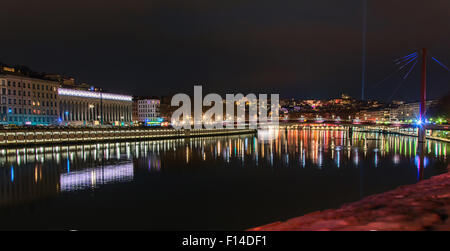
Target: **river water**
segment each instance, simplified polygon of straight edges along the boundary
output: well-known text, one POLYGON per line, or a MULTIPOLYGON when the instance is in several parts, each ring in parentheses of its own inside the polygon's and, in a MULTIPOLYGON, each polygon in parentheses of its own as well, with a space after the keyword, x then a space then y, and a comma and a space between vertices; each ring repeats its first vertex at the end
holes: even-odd
POLYGON ((339 207, 344 203, 356 201, 366 196, 390 190, 398 186, 417 182, 422 171, 424 179, 446 172, 449 162, 447 157, 449 145, 438 141, 427 141, 425 148, 424 169, 419 168, 419 155, 417 151, 417 139, 404 136, 354 132, 352 139, 347 139, 347 133, 343 131, 309 130, 293 129, 280 131, 276 140, 262 140, 258 134, 217 137, 62 146, 51 146, 10 149, 0 149, 0 229, 98 230, 106 229, 129 230, 241 230, 302 215, 313 211, 339 207))

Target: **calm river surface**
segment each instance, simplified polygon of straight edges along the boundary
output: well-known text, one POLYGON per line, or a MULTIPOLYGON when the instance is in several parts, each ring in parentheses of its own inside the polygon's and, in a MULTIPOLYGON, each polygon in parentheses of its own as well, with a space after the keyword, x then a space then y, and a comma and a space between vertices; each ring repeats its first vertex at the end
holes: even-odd
MULTIPOLYGON (((342 131, 296 130, 281 130, 276 140, 266 141, 258 139, 258 135, 247 135, 152 141, 10 149, 0 149, 0 229, 41 229, 84 230, 95 229, 154 230, 241 230, 301 215, 309 212, 337 207, 347 202, 356 201, 366 196, 392 189, 398 186, 417 182, 419 157, 416 151, 418 139, 401 136, 354 132, 351 141, 347 137, 347 133, 342 131)), ((447 171, 449 144, 429 140, 425 147, 425 167, 423 171, 424 179, 447 171)))

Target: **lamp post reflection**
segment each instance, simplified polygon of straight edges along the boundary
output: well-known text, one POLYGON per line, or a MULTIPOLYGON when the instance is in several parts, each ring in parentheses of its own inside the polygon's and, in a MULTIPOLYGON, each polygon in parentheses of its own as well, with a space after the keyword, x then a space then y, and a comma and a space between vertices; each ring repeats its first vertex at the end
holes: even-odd
POLYGON ((371 172, 371 168, 381 169, 387 166, 394 168, 416 162, 417 179, 421 180, 426 176, 424 170, 428 161, 447 161, 447 143, 429 140, 426 144, 417 144, 417 138, 405 136, 384 135, 379 133, 353 132, 352 138, 346 130, 330 129, 299 128, 283 129, 282 133, 273 133, 276 137, 269 140, 261 134, 193 138, 189 139, 174 139, 132 142, 125 142, 62 146, 50 146, 10 149, 0 149, 0 189, 2 193, 0 205, 54 196, 62 192, 84 189, 95 189, 101 186, 117 182, 130 182, 134 180, 136 170, 149 173, 162 172, 168 168, 181 169, 196 167, 203 163, 210 163, 209 167, 221 166, 228 167, 238 166, 248 168, 289 168, 314 169, 321 173, 334 168, 342 172, 350 168, 360 168, 361 181, 371 172), (31 189, 37 193, 24 194, 31 189))

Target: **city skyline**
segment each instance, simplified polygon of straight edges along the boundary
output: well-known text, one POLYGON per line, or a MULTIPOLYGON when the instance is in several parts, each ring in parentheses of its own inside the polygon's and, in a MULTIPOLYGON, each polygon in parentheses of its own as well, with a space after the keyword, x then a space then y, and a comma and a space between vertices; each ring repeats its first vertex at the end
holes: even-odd
MULTIPOLYGON (((0 74, 29 78, 46 81, 58 82, 63 87, 67 85, 67 81, 72 88, 77 88, 95 93, 96 92, 112 93, 115 92, 101 87, 102 86, 97 86, 92 83, 80 82, 73 76, 63 75, 57 73, 37 72, 25 65, 13 65, 0 62, 0 74), (20 71, 24 68, 30 71, 25 73, 20 71)), ((311 97, 295 97, 291 95, 281 96, 282 99, 299 101, 306 100, 328 100, 339 99, 344 96, 361 101, 359 97, 348 96, 348 92, 342 91, 337 95, 319 98, 311 97)), ((155 99, 166 98, 176 94, 175 90, 174 92, 166 95, 146 95, 130 93, 123 95, 145 100, 146 98, 155 99)), ((418 102, 418 100, 406 100, 394 99, 384 100, 368 98, 364 98, 362 101, 379 101, 387 104, 399 102, 418 102)), ((186 90, 189 96, 193 96, 192 90, 186 90)), ((445 96, 444 94, 432 100, 437 100, 445 96)), ((387 80, 383 78, 378 84, 385 82, 387 80)), ((448 96, 449 93, 444 93, 448 96)), ((415 68, 412 66, 411 70, 415 68)))
MULTIPOLYGON (((237 90, 244 93, 258 92, 280 93, 282 97, 325 99, 339 96, 343 91, 354 97, 360 97, 361 87, 361 34, 362 0, 339 3, 324 0, 313 3, 300 3, 296 1, 283 1, 277 5, 269 5, 267 1, 246 1, 238 3, 193 1, 188 5, 179 1, 146 3, 139 1, 108 1, 108 9, 103 9, 104 1, 94 1, 88 9, 73 1, 66 1, 62 4, 51 0, 45 0, 38 3, 26 3, 22 1, 7 3, 2 20, 18 20, 9 24, 0 45, 4 49, 0 61, 4 63, 26 65, 33 69, 76 77, 81 82, 86 82, 114 92, 128 94, 144 93, 148 95, 162 96, 191 90, 193 85, 200 84, 208 91, 223 93, 237 90)), ((395 75, 383 83, 380 88, 372 88, 395 69, 394 60, 422 47, 426 47, 446 64, 450 56, 445 47, 450 41, 448 33, 442 31, 449 18, 446 13, 449 3, 437 0, 432 4, 425 4, 418 1, 397 1, 393 3, 382 1, 368 1, 367 32, 367 69, 366 98, 387 101, 395 90, 385 91, 400 83, 402 75, 395 75)), ((435 66, 431 66, 428 93, 429 99, 436 99, 448 90, 450 80, 447 73, 435 66)), ((419 99, 420 72, 416 69, 392 99, 415 101, 419 99)))

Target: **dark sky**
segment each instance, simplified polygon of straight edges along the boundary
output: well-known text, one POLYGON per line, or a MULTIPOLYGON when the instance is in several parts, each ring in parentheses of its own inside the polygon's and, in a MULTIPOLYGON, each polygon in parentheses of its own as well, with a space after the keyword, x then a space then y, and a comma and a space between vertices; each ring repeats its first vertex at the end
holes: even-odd
MULTIPOLYGON (((194 84, 202 84, 206 92, 233 93, 279 93, 284 97, 309 98, 325 98, 337 96, 343 91, 359 98, 361 80, 362 0, 316 0, 312 1, 296 0, 57 0, 15 0, 2 2, 0 12, 0 62, 26 65, 38 71, 67 74, 74 77, 80 82, 86 82, 116 92, 143 95, 163 95, 179 92, 191 92, 194 84)), ((369 98, 385 100, 391 96, 400 80, 400 75, 394 75, 377 88, 371 87, 395 70, 393 60, 425 46, 446 64, 450 63, 450 0, 368 0, 368 32, 367 43, 368 73, 367 94, 369 98)), ((449 90, 450 74, 435 65, 430 68, 429 98, 435 98, 449 90)), ((392 98, 414 100, 419 99, 419 69, 417 65, 415 71, 403 84, 392 98)))

